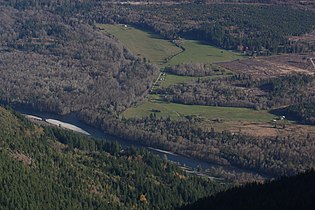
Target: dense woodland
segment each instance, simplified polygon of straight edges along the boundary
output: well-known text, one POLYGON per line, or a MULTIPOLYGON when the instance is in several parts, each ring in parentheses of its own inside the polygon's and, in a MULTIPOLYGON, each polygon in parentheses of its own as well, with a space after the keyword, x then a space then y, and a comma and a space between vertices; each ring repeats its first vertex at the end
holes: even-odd
POLYGON ((302 52, 312 50, 315 46, 306 44, 294 43, 290 42, 288 38, 290 36, 303 34, 311 31, 315 24, 315 14, 310 11, 306 11, 286 6, 222 4, 211 4, 207 5, 197 4, 176 4, 174 5, 142 5, 104 6, 89 14, 96 22, 103 23, 111 23, 115 22, 132 24, 150 29, 169 39, 176 39, 180 37, 191 38, 206 41, 221 48, 245 51, 249 54, 259 54, 266 55, 274 53, 291 52, 302 52))
POLYGON ((236 187, 211 197, 201 199, 193 204, 180 208, 182 210, 206 210, 210 209, 217 210, 253 210, 251 209, 260 210, 272 209, 283 210, 309 210, 313 209, 315 204, 314 199, 315 193, 314 189, 315 185, 315 171, 308 171, 308 172, 292 177, 285 177, 263 184, 250 184, 240 187, 236 187))
MULTIPOLYGON (((266 49, 277 52, 280 45, 286 46, 286 36, 302 34, 309 31, 314 24, 315 17, 313 13, 287 7, 279 6, 231 5, 165 5, 161 6, 147 5, 139 6, 108 4, 103 4, 98 1, 77 2, 65 1, 28 1, 20 0, 13 2, 3 0, 1 10, 1 49, 0 53, 1 63, 0 69, 2 76, 0 86, 0 99, 5 102, 27 104, 36 109, 64 114, 89 108, 115 115, 141 99, 147 94, 158 72, 157 68, 136 57, 112 38, 100 32, 90 24, 97 22, 114 22, 129 23, 144 27, 148 27, 168 38, 176 38, 180 36, 190 36, 194 33, 195 38, 208 41, 221 47, 229 49, 236 49, 242 45, 252 51, 266 49), (281 25, 277 23, 287 23, 281 25)), ((226 85, 220 81, 215 82, 203 81, 199 83, 172 87, 167 90, 167 100, 189 104, 221 105, 228 106, 241 106, 259 109, 273 107, 268 103, 287 104, 283 99, 266 92, 258 88, 247 89, 242 87, 226 85)), ((203 76, 223 73, 215 66, 206 66, 192 67, 187 64, 166 70, 180 75, 203 76)), ((299 92, 297 98, 288 91, 289 98, 284 100, 299 100, 304 97, 299 92)), ((243 80, 239 83, 248 82, 243 80)), ((306 101, 311 101, 312 97, 306 101)))
POLYGON ((288 117, 288 119, 296 120, 297 121, 301 123, 315 125, 315 105, 314 107, 315 102, 311 103, 303 102, 295 104, 294 104, 287 107, 274 110, 272 111, 276 114, 280 115, 284 115, 288 117))
MULTIPOLYGON (((33 1, 22 0, 12 1, 1 0, 6 4, 17 8, 42 7, 62 16, 75 17, 89 23, 126 23, 150 29, 169 39, 176 39, 180 37, 187 37, 206 41, 221 48, 245 51, 249 54, 261 54, 265 55, 280 52, 301 52, 314 50, 315 46, 312 44, 288 41, 290 36, 300 35, 309 32, 314 28, 315 22, 315 16, 314 12, 307 10, 307 7, 303 8, 273 4, 203 4, 205 1, 189 1, 183 4, 142 4, 138 5, 128 4, 115 4, 104 1, 93 0, 89 1, 47 1, 43 0, 33 1)), ((258 3, 272 3, 274 2, 258 1, 258 3)), ((250 1, 256 3, 256 1, 250 1)))
POLYGON ((246 75, 236 75, 228 77, 217 78, 199 79, 195 82, 176 85, 156 91, 165 95, 166 100, 178 103, 189 104, 209 105, 214 106, 222 106, 243 107, 257 109, 269 109, 281 107, 304 102, 311 104, 314 104, 315 100, 315 95, 314 91, 315 83, 315 78, 312 76, 296 74, 266 79, 259 79, 246 75))
POLYGON ((206 76, 220 75, 227 74, 226 70, 218 65, 213 64, 193 63, 182 63, 184 64, 180 64, 173 66, 169 66, 164 69, 165 72, 178 75, 185 76, 203 77, 206 76))
POLYGON ((0 7, 0 19, 2 23, 0 27, 1 34, 0 39, 0 63, 0 99, 6 102, 27 104, 36 109, 64 114, 75 111, 79 111, 84 108, 101 108, 110 112, 122 110, 144 97, 158 73, 158 69, 132 54, 114 39, 107 36, 91 26, 74 19, 67 20, 62 17, 43 10, 28 9, 18 10, 8 7, 0 7))
POLYGON ((287 136, 267 137, 256 137, 243 135, 241 131, 237 133, 232 133, 228 131, 218 132, 213 129, 208 130, 202 123, 198 118, 189 117, 185 120, 173 121, 169 119, 158 118, 153 115, 142 119, 124 119, 120 120, 108 117, 100 117, 97 113, 93 114, 91 110, 86 110, 81 117, 84 121, 99 127, 108 133, 130 141, 134 141, 144 145, 160 148, 177 153, 201 159, 224 166, 234 166, 252 170, 252 173, 258 172, 262 175, 278 176, 284 174, 294 174, 314 166, 315 138, 311 134, 299 135, 291 134, 287 136))
MULTIPOLYGON (((192 117, 176 122, 166 119, 158 119, 152 114, 149 118, 125 120, 118 117, 121 111, 144 98, 158 74, 158 69, 144 60, 133 55, 114 38, 100 32, 94 27, 94 23, 126 23, 150 29, 170 39, 185 37, 203 40, 223 48, 267 54, 279 52, 300 52, 312 50, 308 47, 300 47, 288 42, 288 36, 303 34, 312 30, 315 23, 315 13, 287 6, 223 4, 215 5, 184 4, 164 5, 131 5, 109 4, 102 1, 50 1, 42 0, 34 1, 20 0, 12 1, 0 0, 1 5, 0 10, 0 97, 1 101, 11 104, 26 104, 38 110, 49 111, 61 114, 77 112, 83 121, 101 128, 108 133, 132 141, 172 151, 177 153, 202 159, 224 166, 234 166, 273 176, 285 174, 294 174, 314 166, 314 137, 307 134, 303 136, 288 136, 259 138, 246 136, 241 133, 219 132, 207 130, 192 117)), ((314 78, 301 75, 255 80, 245 75, 226 77, 226 72, 215 65, 192 64, 183 64, 165 70, 169 72, 189 76, 209 76, 216 75, 216 79, 201 79, 194 83, 176 85, 160 92, 166 96, 166 100, 189 104, 248 107, 258 109, 269 109, 292 104, 291 110, 305 120, 313 122, 314 86, 314 78), (301 107, 302 102, 310 104, 301 107)))
POLYGON ((204 196, 208 196, 224 187, 205 178, 189 175, 174 165, 146 151, 133 148, 122 148, 119 144, 97 140, 56 128, 37 125, 31 123, 22 116, 0 107, 0 185, 0 209, 116 209, 171 209, 177 206, 192 202, 204 196))

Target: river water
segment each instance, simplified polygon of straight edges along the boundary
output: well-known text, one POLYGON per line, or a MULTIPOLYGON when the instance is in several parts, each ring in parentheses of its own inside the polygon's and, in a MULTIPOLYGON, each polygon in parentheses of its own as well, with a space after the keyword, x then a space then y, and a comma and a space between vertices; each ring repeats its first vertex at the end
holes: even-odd
MULTIPOLYGON (((53 120, 57 120, 61 122, 75 126, 83 130, 88 133, 93 137, 100 140, 115 141, 122 145, 122 147, 128 147, 133 146, 139 148, 145 147, 155 154, 156 154, 162 157, 167 157, 167 159, 179 165, 187 167, 193 170, 199 168, 205 169, 213 167, 220 167, 220 165, 214 164, 204 161, 193 158, 187 157, 173 153, 168 151, 164 151, 157 148, 148 147, 134 142, 127 141, 123 139, 112 136, 105 133, 101 130, 93 127, 79 120, 75 113, 73 113, 66 115, 59 115, 51 113, 37 111, 23 107, 14 107, 14 110, 24 115, 30 115, 41 118, 46 120, 48 119, 53 120)), ((224 166, 224 169, 230 171, 239 172, 237 173, 243 172, 252 173, 256 174, 256 172, 249 170, 239 168, 230 166, 224 166)), ((271 177, 265 176, 266 179, 271 177)))
POLYGON ((204 168, 208 168, 214 165, 207 162, 199 160, 178 155, 168 151, 161 150, 156 148, 148 147, 132 142, 109 135, 105 133, 101 130, 93 127, 79 120, 75 113, 70 114, 66 115, 59 115, 51 113, 35 111, 27 108, 15 107, 14 109, 18 112, 24 115, 30 115, 44 119, 51 119, 61 121, 61 122, 73 125, 85 131, 91 135, 91 136, 100 140, 116 141, 124 147, 134 146, 138 148, 144 147, 152 151, 152 152, 161 156, 165 156, 166 154, 167 159, 174 162, 187 167, 194 168, 200 167, 204 168))

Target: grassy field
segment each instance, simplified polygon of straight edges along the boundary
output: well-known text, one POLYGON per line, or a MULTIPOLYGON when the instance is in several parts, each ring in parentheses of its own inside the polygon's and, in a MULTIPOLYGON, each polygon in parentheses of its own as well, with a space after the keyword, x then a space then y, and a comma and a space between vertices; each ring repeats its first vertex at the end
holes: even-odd
POLYGON ((153 63, 158 64, 162 66, 167 66, 190 62, 195 63, 209 63, 225 61, 229 61, 241 58, 240 54, 217 48, 199 41, 193 40, 187 40, 183 39, 180 44, 182 46, 186 49, 184 52, 178 47, 169 40, 165 40, 160 36, 154 33, 141 29, 141 30, 130 26, 126 27, 123 25, 99 24, 98 27, 113 35, 118 39, 130 50, 135 54, 142 57, 146 57, 148 59, 153 63), (173 56, 175 56, 171 59, 167 59, 173 56))
POLYGON ((212 46, 195 40, 186 40, 184 39, 181 44, 185 49, 185 51, 172 58, 172 59, 166 64, 171 66, 174 65, 182 63, 211 63, 218 62, 229 61, 242 58, 240 54, 221 49, 212 46))
MULTIPOLYGON (((181 53, 181 49, 177 47, 170 41, 163 39, 159 36, 150 32, 131 27, 124 27, 124 25, 109 25, 98 25, 98 27, 113 35, 118 39, 130 50, 135 54, 142 57, 145 57, 153 63, 158 64, 162 67, 165 66, 191 62, 196 63, 209 63, 233 60, 243 57, 239 54, 224 50, 193 40, 182 40, 180 44, 186 49, 181 53), (167 59, 173 56, 175 56, 171 59, 167 59)), ((186 105, 166 102, 161 99, 162 96, 156 95, 149 95, 146 101, 136 107, 130 108, 121 114, 127 118, 141 117, 148 116, 153 113, 160 117, 170 117, 173 119, 179 119, 189 115, 204 117, 210 119, 217 118, 221 118, 225 120, 237 121, 268 122, 275 117, 265 111, 257 111, 244 108, 222 107, 191 105, 186 105), (158 110, 161 112, 154 112, 154 110, 158 110)), ((198 77, 179 76, 177 75, 167 74, 164 77, 165 81, 160 82, 160 87, 167 87, 174 84, 184 83, 190 81, 197 80, 198 77)), ((201 79, 208 79, 208 77, 204 77, 201 79)), ((214 78, 219 76, 211 76, 214 78)))
POLYGON ((119 40, 132 52, 140 57, 144 57, 148 59, 155 64, 163 64, 167 58, 181 52, 182 50, 169 41, 162 38, 158 35, 144 30, 140 30, 136 28, 132 27, 124 27, 124 25, 101 24, 96 26, 115 36, 119 40))
POLYGON ((201 77, 183 76, 172 74, 166 73, 166 75, 164 77, 165 79, 166 80, 161 82, 160 87, 161 87, 165 88, 175 84, 180 84, 189 82, 193 81, 197 81, 198 79, 203 80, 207 80, 211 79, 213 80, 222 77, 226 77, 230 75, 217 75, 201 77))
POLYGON ((211 119, 220 118, 224 120, 239 121, 264 122, 269 122, 276 117, 266 111, 258 111, 250 109, 245 108, 223 107, 208 106, 192 105, 187 105, 172 103, 168 103, 162 100, 160 100, 158 95, 151 95, 148 101, 144 102, 136 107, 130 108, 123 113, 122 115, 127 118, 138 118, 148 116, 152 113, 154 113, 159 117, 169 117, 174 120, 182 118, 186 116, 192 115, 206 118, 211 119), (161 112, 156 112, 153 110, 158 110, 161 112))
POLYGON ((161 87, 169 87, 171 85, 175 84, 186 83, 192 81, 197 80, 197 77, 183 76, 176 75, 172 74, 166 74, 165 79, 166 80, 161 83, 161 87))

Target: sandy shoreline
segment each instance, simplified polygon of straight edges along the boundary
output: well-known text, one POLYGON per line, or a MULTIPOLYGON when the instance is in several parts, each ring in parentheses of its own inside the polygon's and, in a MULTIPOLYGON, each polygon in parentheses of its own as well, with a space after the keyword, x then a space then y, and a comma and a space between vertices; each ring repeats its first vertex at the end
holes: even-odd
POLYGON ((53 125, 61 127, 67 129, 77 132, 87 135, 89 135, 91 134, 82 129, 76 126, 69 123, 67 123, 54 119, 45 119, 32 115, 25 115, 25 117, 30 118, 28 119, 43 121, 53 125))
POLYGON ((177 156, 177 155, 169 151, 167 151, 163 150, 150 147, 147 147, 148 149, 153 150, 158 152, 167 154, 175 156, 177 156))

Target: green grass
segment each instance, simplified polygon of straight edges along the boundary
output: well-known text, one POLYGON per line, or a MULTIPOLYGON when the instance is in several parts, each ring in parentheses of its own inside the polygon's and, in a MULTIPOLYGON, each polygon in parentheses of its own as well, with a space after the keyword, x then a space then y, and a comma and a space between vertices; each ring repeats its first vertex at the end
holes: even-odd
POLYGON ((118 24, 114 25, 110 24, 97 24, 98 27, 113 35, 125 45, 130 51, 139 56, 144 57, 148 59, 153 63, 158 64, 162 66, 169 66, 178 64, 183 63, 211 63, 216 62, 229 61, 241 58, 243 57, 240 54, 217 48, 199 41, 193 40, 189 40, 183 39, 180 44, 185 48, 185 52, 179 53, 183 50, 176 46, 169 40, 164 39, 160 36, 152 32, 141 29, 142 30, 129 26, 127 28, 122 25, 118 24), (175 55, 176 56, 166 62, 166 60, 175 55))
POLYGON ((184 39, 181 44, 185 49, 185 51, 172 58, 172 59, 166 64, 171 66, 174 65, 182 63, 211 63, 218 62, 229 61, 242 58, 240 54, 221 49, 212 46, 195 40, 186 40, 184 39))
POLYGON ((151 113, 155 113, 159 117, 169 117, 174 120, 182 118, 189 115, 204 117, 208 119, 221 118, 225 120, 236 121, 266 122, 269 122, 276 117, 266 111, 258 111, 250 109, 245 108, 223 107, 208 106, 192 105, 186 105, 174 103, 168 103, 160 99, 158 95, 152 95, 149 97, 149 101, 144 102, 136 107, 130 108, 121 114, 127 118, 140 118, 145 116, 149 116, 151 113), (160 110, 160 112, 152 112, 152 110, 160 110))
MULTIPOLYGON (((174 65, 182 63, 210 63, 234 60, 242 58, 240 54, 221 49, 193 40, 182 40, 180 44, 185 48, 185 52, 180 53, 182 50, 169 41, 161 38, 159 35, 153 33, 128 26, 127 28, 122 25, 112 25, 106 24, 104 25, 98 25, 98 27, 113 35, 123 43, 130 51, 139 56, 148 58, 153 63, 163 66, 174 65), (176 56, 166 62, 167 59, 176 54, 176 56)), ((149 95, 147 101, 135 107, 127 109, 122 115, 127 118, 134 118, 148 116, 152 113, 152 110, 160 110, 160 112, 156 112, 157 116, 162 117, 170 117, 173 119, 179 119, 189 115, 194 115, 204 117, 209 119, 218 118, 222 118, 226 120, 231 120, 252 121, 259 122, 263 121, 267 122, 274 118, 274 116, 265 111, 257 111, 244 108, 222 107, 191 105, 187 105, 172 103, 168 103, 160 99, 161 96, 157 95, 149 95)), ((166 74, 165 79, 160 85, 163 87, 167 87, 173 84, 177 84, 197 80, 198 77, 181 76, 169 74, 166 74)), ((211 76, 210 78, 215 78, 220 76, 211 76)), ((209 79, 206 76, 201 79, 209 79)))
POLYGON ((186 83, 192 81, 197 80, 197 77, 183 76, 176 75, 172 74, 166 74, 165 79, 166 80, 161 83, 161 87, 169 87, 170 85, 177 84, 186 83))
POLYGON ((122 25, 100 24, 99 23, 98 27, 115 36, 119 40, 132 52, 136 55, 149 59, 151 63, 158 64, 163 64, 167 58, 176 54, 182 51, 181 49, 177 47, 172 43, 168 40, 163 39, 162 37, 156 34, 143 30, 128 26, 127 28, 122 25))
POLYGON ((198 79, 205 80, 211 79, 213 80, 222 77, 226 77, 230 75, 217 75, 201 77, 183 76, 172 74, 166 73, 165 80, 160 83, 160 87, 166 88, 172 85, 176 84, 189 83, 187 82, 197 81, 198 79))

